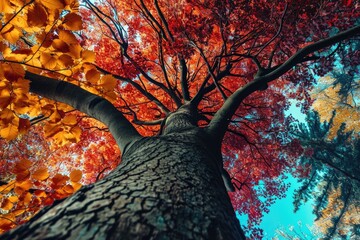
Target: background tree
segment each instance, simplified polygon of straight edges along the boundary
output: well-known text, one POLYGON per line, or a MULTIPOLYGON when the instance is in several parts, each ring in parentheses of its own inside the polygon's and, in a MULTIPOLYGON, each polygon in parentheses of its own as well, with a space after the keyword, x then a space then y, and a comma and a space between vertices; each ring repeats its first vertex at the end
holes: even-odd
MULTIPOLYGON (((358 16, 355 3, 326 1, 316 5, 310 1, 281 3, 244 1, 181 1, 176 3, 142 1, 100 1, 98 5, 86 0, 83 8, 74 0, 46 0, 26 1, 8 0, 1 7, 1 104, 1 137, 12 141, 36 123, 45 131, 38 137, 51 139, 50 152, 63 147, 70 152, 69 144, 96 140, 98 145, 107 140, 108 135, 99 138, 89 125, 101 130, 104 126, 88 118, 84 114, 102 121, 115 139, 122 156, 121 164, 104 179, 81 189, 69 198, 42 211, 25 226, 19 228, 3 237, 68 237, 81 235, 85 238, 103 237, 109 232, 114 237, 140 238, 146 236, 167 237, 244 239, 224 187, 230 190, 238 189, 231 196, 235 209, 249 215, 249 228, 260 220, 262 214, 276 197, 282 196, 286 186, 280 183, 285 170, 292 165, 291 159, 299 155, 299 145, 287 139, 283 109, 288 106, 284 90, 291 86, 287 96, 305 100, 304 107, 310 104, 309 88, 314 80, 304 62, 321 59, 322 71, 330 70, 334 60, 328 47, 341 41, 354 42, 360 30, 355 23, 358 16), (254 188, 261 180, 264 188, 254 188), (283 153, 286 147, 294 151, 283 153), (230 177, 223 167, 229 170, 230 177)), ((26 208, 37 198, 37 205, 46 204, 45 199, 69 195, 78 189, 82 175, 80 159, 94 159, 94 156, 85 156, 78 151, 88 152, 89 148, 82 149, 77 145, 75 157, 64 161, 76 163, 58 172, 35 163, 41 156, 28 160, 31 156, 25 152, 17 161, 1 190, 4 195, 2 206, 9 216, 1 219, 11 227, 28 212, 16 208, 23 202, 26 208)), ((116 150, 101 146, 99 153, 109 152, 116 156, 116 150)), ((349 52, 345 45, 339 45, 337 52, 349 52)), ((261 231, 253 231, 251 238, 261 237, 261 231)), ((108 168, 104 166, 97 174, 96 180, 108 168)))
POLYGON ((309 113, 306 120, 306 124, 300 124, 296 130, 293 130, 296 137, 301 141, 301 145, 305 148, 305 153, 300 159, 299 168, 304 170, 303 174, 308 175, 309 179, 303 179, 303 186, 299 189, 295 195, 295 210, 297 210, 300 204, 311 198, 315 199, 315 203, 314 212, 317 217, 315 224, 321 232, 324 238, 331 239, 335 237, 348 238, 358 237, 360 220, 357 213, 359 202, 357 196, 359 193, 360 180, 357 175, 360 169, 359 159, 359 136, 357 118, 358 112, 357 108, 358 100, 358 79, 357 71, 353 70, 359 66, 355 66, 347 69, 342 68, 342 72, 335 72, 332 79, 330 76, 325 77, 320 80, 314 105, 314 109, 319 109, 320 113, 314 112, 309 113), (320 119, 326 119, 324 123, 320 119), (329 119, 329 112, 331 115, 329 119))

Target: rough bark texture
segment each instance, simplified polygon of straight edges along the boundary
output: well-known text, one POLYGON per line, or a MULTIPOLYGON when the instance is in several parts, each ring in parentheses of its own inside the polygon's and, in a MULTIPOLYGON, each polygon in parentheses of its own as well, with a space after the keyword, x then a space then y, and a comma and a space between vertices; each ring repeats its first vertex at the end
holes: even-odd
POLYGON ((217 163, 217 154, 210 146, 209 138, 204 131, 198 128, 193 128, 167 134, 163 136, 144 138, 134 143, 123 157, 122 163, 114 172, 104 179, 90 186, 85 187, 69 198, 42 211, 28 223, 4 235, 0 239, 139 239, 245 239, 225 189, 217 163))

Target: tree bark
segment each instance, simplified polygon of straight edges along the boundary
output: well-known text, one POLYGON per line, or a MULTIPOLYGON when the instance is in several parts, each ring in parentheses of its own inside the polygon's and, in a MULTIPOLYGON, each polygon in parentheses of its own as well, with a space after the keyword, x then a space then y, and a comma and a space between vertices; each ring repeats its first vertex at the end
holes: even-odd
POLYGON ((92 185, 83 187, 75 194, 57 204, 44 209, 26 224, 3 235, 1 239, 138 239, 245 239, 225 188, 217 163, 218 154, 210 147, 209 137, 203 129, 195 128, 171 133, 161 136, 141 139, 135 142, 126 152, 119 167, 104 179, 92 185))

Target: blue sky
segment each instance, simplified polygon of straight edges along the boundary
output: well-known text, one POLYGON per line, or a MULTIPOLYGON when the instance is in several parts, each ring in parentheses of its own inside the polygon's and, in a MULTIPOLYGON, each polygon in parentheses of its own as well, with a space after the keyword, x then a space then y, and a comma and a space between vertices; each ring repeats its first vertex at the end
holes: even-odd
MULTIPOLYGON (((309 239, 313 239, 309 230, 308 232, 307 226, 312 226, 314 221, 315 217, 312 213, 312 205, 313 201, 310 199, 306 204, 302 205, 296 213, 294 213, 293 200, 293 192, 301 186, 294 177, 289 176, 288 181, 291 185, 286 194, 286 198, 279 199, 270 207, 270 211, 268 214, 264 214, 263 220, 260 226, 264 231, 265 235, 264 239, 272 239, 276 234, 277 229, 287 230, 291 227, 294 227, 295 230, 300 230, 304 232, 309 235, 309 239)), ((283 239, 280 236, 279 239, 283 239)))
MULTIPOLYGON (((301 185, 295 178, 288 174, 287 182, 290 186, 286 193, 286 197, 282 199, 278 199, 270 208, 269 213, 265 213, 261 223, 259 227, 264 230, 264 239, 286 239, 277 234, 276 230, 283 230, 289 232, 290 227, 297 232, 303 232, 307 237, 307 239, 316 239, 312 235, 309 229, 313 224, 315 216, 312 212, 313 208, 313 202, 310 198, 307 203, 300 206, 298 211, 294 214, 293 197, 294 193, 301 185)), ((301 122, 305 122, 305 114, 300 112, 300 108, 296 107, 296 102, 293 102, 289 109, 284 113, 287 115, 293 115, 293 117, 301 122)), ((246 224, 246 217, 239 217, 241 224, 246 224)))
MULTIPOLYGON (((270 211, 268 214, 264 214, 263 220, 260 226, 264 231, 266 235, 265 235, 264 239, 271 239, 276 236, 278 236, 278 239, 285 239, 275 233, 277 229, 288 231, 292 227, 298 231, 302 231, 309 236, 309 239, 314 239, 311 237, 311 233, 306 226, 312 227, 315 217, 315 216, 312 212, 313 208, 312 206, 313 202, 310 198, 307 203, 303 205, 301 205, 298 211, 294 214, 293 197, 294 193, 301 185, 296 179, 289 175, 287 181, 290 185, 290 188, 287 190, 286 197, 287 198, 279 199, 270 207, 270 211)), ((301 113, 300 108, 296 107, 296 102, 293 102, 289 109, 284 113, 287 115, 292 115, 293 117, 301 122, 305 122, 305 114, 301 113)))

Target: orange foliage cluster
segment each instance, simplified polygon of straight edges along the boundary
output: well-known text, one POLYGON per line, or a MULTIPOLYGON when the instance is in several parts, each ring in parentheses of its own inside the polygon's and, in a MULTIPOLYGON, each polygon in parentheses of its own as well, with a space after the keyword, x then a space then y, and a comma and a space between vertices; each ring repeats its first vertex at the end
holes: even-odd
POLYGON ((75 112, 69 106, 29 94, 29 81, 24 79, 26 71, 47 75, 51 77, 55 76, 64 80, 74 82, 72 76, 83 75, 87 81, 75 81, 90 91, 107 98, 113 101, 115 96, 112 90, 115 86, 115 79, 109 75, 101 75, 91 64, 95 59, 94 53, 81 47, 79 38, 74 32, 82 29, 83 22, 79 12, 79 3, 75 0, 7 0, 1 2, 0 7, 1 18, 0 39, 0 110, 1 164, 0 171, 1 175, 0 198, 0 233, 26 221, 44 206, 52 204, 54 200, 66 197, 79 189, 83 183, 93 182, 114 167, 118 161, 119 151, 112 145, 98 149, 94 146, 90 145, 89 141, 96 140, 100 142, 115 142, 105 133, 96 138, 94 132, 86 130, 81 140, 82 130, 90 124, 94 127, 104 127, 88 119, 82 120, 82 116, 75 112), (31 126, 41 121, 40 126, 27 133, 31 126), (33 130, 44 132, 40 137, 33 130), (50 145, 46 144, 46 139, 50 139, 50 145), (75 147, 71 144, 76 142, 80 143, 75 147), (68 154, 75 150, 78 154, 68 154), (96 156, 103 154, 102 160, 96 156), (87 160, 86 166, 82 161, 87 160), (30 137, 38 140, 34 142, 30 137), (12 140, 7 142, 1 139, 12 140))
POLYGON ((83 185, 79 183, 82 177, 82 172, 79 170, 74 170, 70 173, 70 177, 58 173, 51 178, 47 167, 35 168, 34 169, 32 161, 26 159, 22 159, 17 162, 12 170, 15 178, 6 184, 1 186, 0 187, 1 210, 0 223, 0 228, 1 232, 5 231, 14 227, 29 219, 44 206, 53 204, 54 200, 66 197, 70 195, 76 191, 83 185), (50 186, 50 189, 47 188, 43 186, 50 186))

